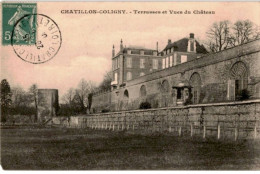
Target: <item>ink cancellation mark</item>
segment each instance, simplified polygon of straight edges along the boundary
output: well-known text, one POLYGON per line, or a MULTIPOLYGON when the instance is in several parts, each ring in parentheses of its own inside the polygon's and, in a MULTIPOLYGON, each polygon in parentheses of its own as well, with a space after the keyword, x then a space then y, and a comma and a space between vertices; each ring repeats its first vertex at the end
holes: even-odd
POLYGON ((34 64, 38 64, 46 62, 52 59, 58 52, 61 46, 62 38, 60 30, 56 22, 49 17, 45 15, 41 14, 28 14, 18 20, 13 29, 11 39, 11 43, 13 47, 14 51, 17 55, 19 57, 23 60, 30 63, 34 64))

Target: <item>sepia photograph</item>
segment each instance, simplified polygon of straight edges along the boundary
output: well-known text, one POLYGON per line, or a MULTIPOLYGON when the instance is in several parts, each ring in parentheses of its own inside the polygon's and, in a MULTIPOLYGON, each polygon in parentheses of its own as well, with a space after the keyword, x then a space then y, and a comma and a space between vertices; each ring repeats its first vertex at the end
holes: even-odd
POLYGON ((1 69, 1 121, 0 125, 1 155, 0 163, 2 170, 124 170, 170 170, 174 171, 185 170, 232 170, 255 171, 260 170, 260 2, 135 2, 119 1, 115 2, 31 1, 2 1, 0 9, 1 27, 1 69))

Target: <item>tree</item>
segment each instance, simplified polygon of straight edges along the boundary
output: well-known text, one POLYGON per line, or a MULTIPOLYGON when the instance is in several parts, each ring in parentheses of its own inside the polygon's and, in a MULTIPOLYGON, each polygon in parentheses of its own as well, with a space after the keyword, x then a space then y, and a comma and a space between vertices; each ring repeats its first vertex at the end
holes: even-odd
POLYGON ((33 84, 29 89, 30 99, 34 104, 35 108, 35 122, 37 122, 37 121, 38 117, 37 119, 38 113, 38 104, 37 100, 38 92, 38 88, 37 84, 33 84))
POLYGON ((11 98, 12 94, 11 93, 11 89, 9 84, 7 80, 5 79, 4 78, 1 82, 1 122, 6 122, 6 117, 8 113, 8 110, 11 105, 12 101, 11 98))
POLYGON ((28 106, 30 105, 30 100, 28 98, 28 93, 26 91, 25 92, 23 88, 19 86, 16 86, 11 89, 12 95, 12 107, 28 106))
POLYGON ((213 23, 213 24, 207 32, 208 33, 206 33, 209 40, 208 46, 209 44, 209 49, 213 52, 215 52, 220 51, 225 49, 229 46, 230 42, 229 37, 230 39, 230 23, 228 20, 224 20, 224 21, 217 22, 213 23))
POLYGON ((98 86, 97 90, 100 91, 105 91, 110 90, 111 86, 112 78, 112 72, 106 72, 106 74, 104 76, 103 80, 99 86, 98 86))
POLYGON ((71 88, 66 92, 68 93, 66 93, 62 96, 62 100, 63 102, 71 107, 72 107, 73 101, 73 99, 75 95, 75 90, 72 88, 71 88))
POLYGON ((230 39, 232 46, 234 46, 242 44, 247 42, 251 40, 258 39, 260 36, 260 34, 259 27, 255 25, 252 21, 248 20, 239 20, 235 22, 232 28, 233 30, 232 37, 231 35, 230 39))
POLYGON ((249 20, 240 20, 236 21, 232 26, 229 21, 225 20, 224 21, 216 22, 210 27, 206 34, 207 34, 208 39, 207 44, 210 50, 210 51, 215 52, 223 50, 227 48, 245 43, 251 40, 252 40, 260 38, 260 31, 259 27, 249 20))
POLYGON ((75 95, 73 101, 74 99, 75 104, 77 104, 79 106, 82 113, 85 113, 89 103, 88 102, 88 95, 94 91, 95 87, 95 86, 91 81, 87 81, 84 79, 82 79, 78 85, 78 87, 75 91, 75 95))

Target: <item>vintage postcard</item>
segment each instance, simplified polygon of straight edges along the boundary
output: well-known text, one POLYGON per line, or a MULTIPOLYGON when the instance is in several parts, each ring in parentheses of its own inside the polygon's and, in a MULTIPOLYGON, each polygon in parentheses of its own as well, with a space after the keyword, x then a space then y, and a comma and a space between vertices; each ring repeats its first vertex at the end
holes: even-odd
POLYGON ((0 9, 1 27, 1 167, 5 170, 260 170, 260 165, 260 10, 260 2, 104 2, 73 2, 3 1, 0 9))

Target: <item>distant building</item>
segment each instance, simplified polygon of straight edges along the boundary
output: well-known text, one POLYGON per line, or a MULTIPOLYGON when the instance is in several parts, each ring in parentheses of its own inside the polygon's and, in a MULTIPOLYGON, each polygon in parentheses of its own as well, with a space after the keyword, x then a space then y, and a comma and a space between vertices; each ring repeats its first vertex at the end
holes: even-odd
POLYGON ((112 84, 111 82, 112 89, 118 89, 125 84, 125 82, 132 80, 150 73, 158 70, 161 69, 160 62, 162 57, 158 56, 157 50, 148 49, 140 47, 130 46, 132 47, 123 48, 123 42, 121 39, 120 47, 120 51, 115 55, 114 45, 113 47, 112 54, 112 69, 113 75, 112 80, 113 78, 112 84))

